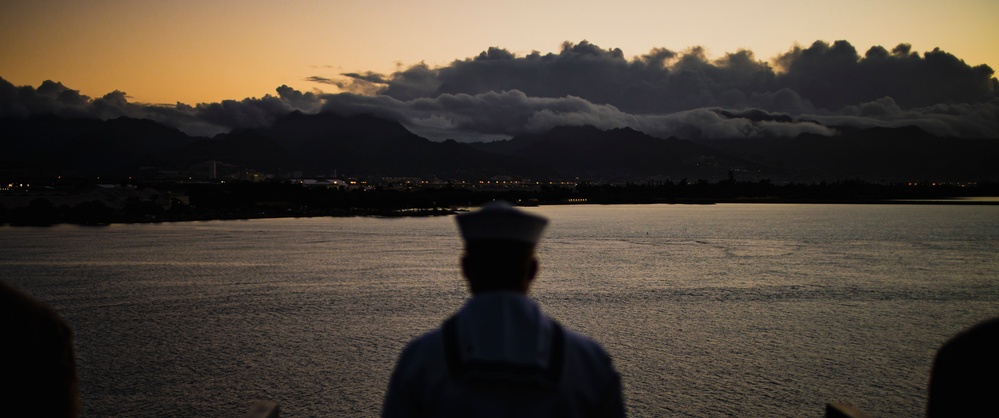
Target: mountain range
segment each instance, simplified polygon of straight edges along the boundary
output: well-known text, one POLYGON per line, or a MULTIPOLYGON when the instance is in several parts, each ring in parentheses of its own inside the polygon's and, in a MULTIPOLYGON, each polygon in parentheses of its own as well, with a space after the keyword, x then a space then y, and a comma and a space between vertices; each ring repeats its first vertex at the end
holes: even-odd
POLYGON ((577 179, 587 181, 638 181, 652 179, 723 179, 733 176, 741 180, 812 181, 851 179, 886 182, 999 180, 999 139, 970 139, 938 137, 914 127, 857 129, 838 128, 839 135, 831 137, 804 134, 791 138, 748 138, 688 141, 676 138, 657 138, 629 128, 602 130, 590 126, 558 127, 540 134, 523 134, 503 141, 463 143, 450 140, 437 143, 416 135, 397 122, 367 115, 343 116, 332 113, 307 114, 295 111, 277 119, 270 127, 237 130, 210 138, 193 136, 150 120, 123 118, 107 120, 62 118, 49 115, 0 119, 0 177, 75 176, 133 176, 153 172, 196 172, 210 160, 243 170, 286 175, 382 177, 387 176, 477 180, 501 176, 538 179, 577 179))

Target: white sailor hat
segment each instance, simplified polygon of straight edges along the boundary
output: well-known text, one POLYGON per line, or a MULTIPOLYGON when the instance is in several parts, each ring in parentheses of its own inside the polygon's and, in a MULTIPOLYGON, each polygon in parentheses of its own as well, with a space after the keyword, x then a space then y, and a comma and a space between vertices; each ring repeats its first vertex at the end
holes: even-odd
POLYGON ((456 216, 456 220, 463 239, 467 242, 485 240, 507 240, 518 241, 536 245, 539 241, 543 231, 548 222, 546 218, 516 209, 506 202, 500 201, 493 201, 482 206, 480 210, 456 216))

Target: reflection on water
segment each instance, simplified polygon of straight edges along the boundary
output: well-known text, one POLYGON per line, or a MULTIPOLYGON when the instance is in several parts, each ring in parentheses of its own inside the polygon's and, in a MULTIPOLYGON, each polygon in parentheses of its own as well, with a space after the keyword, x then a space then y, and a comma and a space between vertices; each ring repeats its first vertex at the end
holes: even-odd
MULTIPOLYGON (((999 206, 716 205, 712 206, 643 206, 570 206, 529 208, 553 219, 540 253, 542 269, 533 294, 547 311, 570 327, 593 336, 607 347, 622 375, 630 416, 821 416, 824 401, 848 401, 880 416, 921 416, 932 353, 946 338, 976 321, 999 314, 999 206)), ((456 263, 461 245, 451 218, 376 219, 360 218, 318 218, 112 226, 108 227, 0 228, 0 276, 53 305, 75 329, 85 416, 240 416, 254 398, 280 401, 283 416, 375 416, 397 353, 410 338, 434 326, 461 305, 466 296, 456 263)))

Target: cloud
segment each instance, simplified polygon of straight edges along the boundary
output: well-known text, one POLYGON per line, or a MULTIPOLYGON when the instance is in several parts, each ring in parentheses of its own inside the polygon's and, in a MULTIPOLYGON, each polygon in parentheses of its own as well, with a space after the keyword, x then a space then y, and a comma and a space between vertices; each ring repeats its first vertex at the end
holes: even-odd
POLYGON ((85 117, 88 112, 90 97, 80 94, 79 90, 73 90, 60 83, 49 80, 44 81, 37 89, 25 86, 17 87, 0 77, 0 117, 26 117, 33 114, 52 114, 67 117, 85 117))
POLYGON ((999 85, 988 65, 972 66, 938 48, 920 55, 903 43, 889 50, 874 45, 862 57, 848 41, 816 42, 806 48, 797 46, 767 62, 757 59, 751 51, 741 50, 711 60, 700 46, 679 52, 658 48, 630 60, 618 49, 604 49, 585 41, 563 44, 559 52, 544 54, 534 52, 520 56, 501 48, 491 47, 478 55, 434 69, 421 63, 388 75, 366 74, 343 75, 370 88, 365 96, 327 96, 326 108, 344 111, 363 110, 395 118, 416 131, 438 138, 450 127, 456 136, 467 137, 475 134, 506 135, 539 130, 559 124, 588 124, 604 128, 627 126, 657 135, 676 135, 680 137, 794 135, 803 131, 831 135, 835 131, 814 123, 821 120, 839 126, 920 126, 935 133, 964 136, 999 137, 994 109, 999 85), (761 120, 752 116, 752 111, 784 114, 780 120, 761 120), (712 109, 729 109, 721 114, 712 109))
POLYGON ((920 56, 904 43, 889 51, 880 46, 872 47, 862 58, 848 41, 836 41, 832 45, 818 40, 807 48, 797 46, 767 62, 757 59, 751 51, 742 50, 711 60, 699 46, 680 52, 656 49, 628 61, 619 49, 603 49, 585 41, 578 44, 563 43, 560 53, 517 55, 501 48, 490 48, 477 56, 432 69, 422 63, 386 76, 366 75, 363 79, 383 86, 378 93, 402 100, 436 97, 443 94, 473 94, 516 90, 532 97, 578 97, 597 104, 608 104, 631 113, 665 113, 711 106, 742 107, 763 104, 779 92, 792 92, 798 97, 784 103, 785 110, 806 111, 813 106, 833 113, 844 107, 889 96, 904 106, 916 107, 948 102, 984 102, 996 96, 996 85, 992 69, 984 65, 971 67, 951 54, 935 49, 920 56))
POLYGON ((628 61, 620 49, 604 49, 584 41, 578 44, 564 43, 559 53, 542 54, 535 52, 519 57, 504 49, 490 48, 473 58, 456 61, 447 66, 433 69, 421 64, 379 79, 384 86, 378 93, 405 100, 438 96, 442 94, 475 94, 499 91, 520 91, 531 97, 578 97, 596 104, 608 104, 631 113, 659 113, 693 109, 708 106, 746 106, 750 95, 777 90, 775 75, 769 64, 756 59, 752 53, 744 50, 728 54, 717 60, 707 58, 702 48, 696 47, 683 52, 675 52, 665 49, 655 49, 644 55, 628 61))
POLYGON ((310 76, 305 78, 306 81, 315 82, 315 83, 335 85, 339 83, 336 80, 324 77, 318 76, 310 76))
POLYGON ((991 68, 985 65, 971 66, 954 56, 938 49, 926 53, 921 57, 912 51, 908 44, 897 45, 891 52, 880 46, 871 47, 861 58, 855 48, 846 41, 837 41, 831 45, 820 41, 804 49, 796 47, 774 59, 784 72, 776 79, 781 86, 794 90, 817 106, 834 111, 844 107, 885 97, 891 97, 903 107, 920 107, 949 102, 970 103, 984 102, 996 97, 996 82, 991 68))
POLYGON ((846 126, 858 128, 916 126, 932 134, 939 136, 978 138, 995 138, 999 133, 999 99, 994 99, 988 102, 980 103, 938 104, 932 106, 906 109, 902 108, 889 96, 874 101, 846 107, 839 113, 831 115, 807 115, 801 116, 829 126, 846 126))
POLYGON ((336 79, 319 76, 312 76, 304 78, 307 81, 335 86, 341 91, 355 94, 374 95, 379 94, 382 89, 386 86, 382 75, 371 73, 364 74, 352 73, 344 73, 341 78, 336 79))
POLYGON ((321 108, 323 101, 317 94, 310 92, 304 93, 283 85, 276 89, 278 96, 266 95, 262 98, 248 98, 240 101, 228 100, 217 103, 203 103, 192 106, 181 103, 171 106, 129 102, 127 94, 117 90, 96 99, 92 99, 57 82, 46 80, 36 88, 25 86, 17 87, 0 77, 0 117, 26 118, 32 115, 55 115, 65 117, 111 119, 119 117, 141 118, 150 119, 173 127, 192 135, 209 136, 235 129, 267 126, 280 116, 295 110, 313 113, 321 108))
POLYGON ((287 86, 279 86, 275 95, 192 105, 163 106, 132 103, 124 92, 114 91, 94 100, 57 82, 46 81, 37 87, 18 87, 0 78, 0 117, 21 117, 45 113, 63 116, 111 118, 121 116, 154 119, 190 133, 208 135, 235 129, 267 126, 280 116, 296 110, 308 113, 330 111, 348 115, 365 113, 396 120, 418 134, 431 139, 490 140, 567 125, 590 125, 605 129, 628 127, 656 136, 689 139, 727 137, 795 136, 805 132, 833 136, 837 127, 917 126, 938 135, 999 138, 999 85, 988 65, 972 66, 939 48, 920 54, 904 43, 891 48, 873 46, 861 55, 848 41, 816 42, 807 47, 795 46, 770 60, 762 60, 746 49, 711 58, 699 46, 680 51, 658 48, 629 59, 620 49, 603 47, 584 41, 563 43, 557 52, 518 54, 493 46, 476 55, 435 68, 421 62, 387 74, 364 72, 308 76, 304 80, 336 87, 340 93, 303 92, 287 86))
POLYGON ((313 113, 319 110, 323 103, 322 99, 316 93, 310 92, 301 92, 286 85, 282 85, 276 89, 279 98, 287 104, 291 109, 301 111, 307 113, 313 113))
POLYGON ((217 103, 204 103, 198 104, 193 108, 196 115, 209 123, 230 128, 258 128, 270 126, 277 118, 293 111, 299 111, 307 113, 315 113, 322 107, 323 101, 320 95, 310 92, 303 93, 286 85, 282 85, 276 89, 278 96, 266 95, 260 98, 247 98, 239 101, 233 100, 227 100, 217 103))
POLYGON ((703 108, 666 114, 630 114, 610 105, 595 104, 579 97, 545 98, 531 97, 523 92, 522 91, 489 92, 476 94, 442 94, 433 98, 422 98, 405 101, 386 96, 365 96, 349 94, 328 95, 324 109, 342 114, 373 114, 399 121, 416 133, 433 139, 491 137, 508 137, 522 133, 541 133, 558 126, 579 126, 588 125, 603 129, 628 127, 659 137, 678 136, 687 139, 718 137, 794 136, 805 132, 832 135, 832 130, 810 122, 795 122, 789 116, 764 118, 759 115, 770 115, 760 110, 748 110, 741 114, 728 113, 718 108, 703 108))

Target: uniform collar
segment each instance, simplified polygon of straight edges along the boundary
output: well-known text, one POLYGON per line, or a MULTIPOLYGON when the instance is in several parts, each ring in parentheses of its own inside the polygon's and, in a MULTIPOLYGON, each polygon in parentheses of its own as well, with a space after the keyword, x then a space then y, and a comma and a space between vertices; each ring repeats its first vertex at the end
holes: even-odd
POLYGON ((495 291, 478 294, 468 301, 456 315, 457 323, 457 335, 462 358, 467 360, 505 363, 536 366, 545 366, 548 360, 551 343, 552 326, 551 321, 543 313, 537 303, 525 295, 517 292, 495 291))

